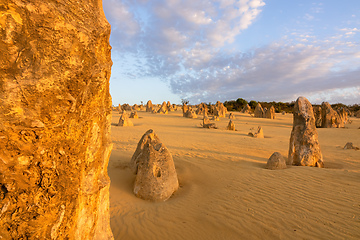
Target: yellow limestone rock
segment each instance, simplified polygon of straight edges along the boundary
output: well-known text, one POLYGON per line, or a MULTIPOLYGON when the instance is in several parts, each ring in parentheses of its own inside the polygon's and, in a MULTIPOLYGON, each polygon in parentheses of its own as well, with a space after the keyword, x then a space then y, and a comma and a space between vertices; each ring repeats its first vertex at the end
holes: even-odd
POLYGON ((165 201, 178 189, 179 185, 176 171, 172 156, 169 151, 154 132, 151 128, 143 135, 138 144, 135 152, 131 159, 130 166, 133 172, 136 173, 136 177, 133 191, 136 196, 145 200, 158 201, 165 201))
POLYGON ((60 0, 54 1, 33 0, 29 1, 3 0, 0 5, 0 147, 0 239, 113 239, 109 222, 109 186, 110 182, 107 172, 107 167, 112 145, 110 137, 111 117, 111 98, 109 92, 109 81, 111 70, 111 48, 109 44, 110 26, 105 17, 100 0, 87 1, 83 0, 71 1, 60 0))
POLYGON ((286 163, 286 161, 284 157, 278 152, 274 152, 270 157, 268 160, 265 168, 272 170, 282 169, 286 169, 287 168, 286 163))
POLYGON ((247 134, 250 136, 256 138, 264 138, 264 135, 263 130, 261 126, 258 126, 258 128, 256 130, 252 128, 251 130, 252 131, 247 134))
POLYGON ((318 139, 318 135, 315 124, 315 119, 312 106, 310 102, 304 97, 299 97, 296 102, 294 107, 293 116, 293 126, 290 139, 288 159, 287 164, 290 165, 309 166, 324 167, 323 157, 322 156, 318 139))

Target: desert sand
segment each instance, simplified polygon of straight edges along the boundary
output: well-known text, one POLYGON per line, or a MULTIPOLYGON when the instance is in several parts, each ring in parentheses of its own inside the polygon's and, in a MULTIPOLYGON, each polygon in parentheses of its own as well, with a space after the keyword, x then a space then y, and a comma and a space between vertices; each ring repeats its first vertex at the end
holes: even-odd
POLYGON ((360 239, 360 151, 342 149, 347 142, 353 142, 354 146, 360 147, 360 118, 351 118, 353 124, 346 124, 345 128, 318 128, 320 145, 324 160, 325 168, 291 166, 282 170, 269 170, 265 168, 268 158, 276 151, 287 157, 292 126, 292 114, 283 115, 276 113, 276 119, 255 118, 243 113, 233 112, 235 116, 234 122, 238 131, 227 131, 228 118, 221 118, 216 124, 219 129, 206 129, 201 127, 202 117, 196 119, 184 118, 181 111, 171 112, 167 115, 157 114, 142 111, 138 112, 139 119, 133 119, 134 127, 117 127, 120 115, 114 110, 112 120, 112 134, 113 150, 109 161, 108 172, 111 179, 110 194, 110 202, 111 226, 115 239, 232 239, 360 239), (135 176, 129 168, 130 160, 141 137, 148 129, 153 129, 172 154, 180 183, 180 188, 171 198, 164 202, 151 202, 137 198, 132 192, 135 176), (249 137, 250 128, 262 126, 265 137, 261 139, 249 137))

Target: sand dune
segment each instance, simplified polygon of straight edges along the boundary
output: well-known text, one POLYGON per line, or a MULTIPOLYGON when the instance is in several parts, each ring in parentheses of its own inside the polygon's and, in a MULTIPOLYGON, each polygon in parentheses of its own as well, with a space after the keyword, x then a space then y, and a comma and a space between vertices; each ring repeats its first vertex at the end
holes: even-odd
POLYGON ((354 122, 341 129, 317 129, 325 164, 325 169, 309 167, 292 167, 282 170, 268 170, 264 168, 268 159, 273 152, 277 151, 287 157, 292 121, 292 114, 284 115, 277 114, 274 120, 258 118, 236 112, 235 126, 238 131, 226 131, 229 118, 222 118, 216 123, 219 129, 205 129, 200 126, 203 118, 191 119, 182 117, 182 112, 178 111, 164 115, 138 112, 140 119, 132 119, 134 127, 116 127, 120 114, 113 112, 112 125, 112 139, 114 146, 108 169, 111 180, 110 199, 111 226, 115 239, 303 239, 360 239, 360 151, 342 149, 347 142, 351 142, 360 148, 360 119, 350 118, 354 122), (179 178, 180 188, 168 201, 155 203, 142 200, 134 196, 132 188, 135 177, 129 168, 129 162, 140 138, 150 128, 154 130, 172 154, 179 178), (263 126, 265 138, 258 139, 247 136, 250 127, 263 126))

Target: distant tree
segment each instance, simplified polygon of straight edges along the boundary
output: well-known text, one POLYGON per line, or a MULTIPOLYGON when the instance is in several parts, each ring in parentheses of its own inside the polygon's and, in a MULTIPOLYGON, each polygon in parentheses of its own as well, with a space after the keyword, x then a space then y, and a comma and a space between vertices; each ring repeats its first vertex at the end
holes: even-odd
POLYGON ((252 99, 249 103, 249 106, 253 109, 255 109, 257 104, 257 102, 253 100, 252 99))
POLYGON ((245 99, 241 98, 238 98, 236 101, 237 106, 236 107, 237 110, 239 111, 245 107, 248 103, 245 99))
POLYGON ((186 104, 186 106, 189 102, 189 100, 185 99, 181 99, 181 101, 182 105, 186 104))

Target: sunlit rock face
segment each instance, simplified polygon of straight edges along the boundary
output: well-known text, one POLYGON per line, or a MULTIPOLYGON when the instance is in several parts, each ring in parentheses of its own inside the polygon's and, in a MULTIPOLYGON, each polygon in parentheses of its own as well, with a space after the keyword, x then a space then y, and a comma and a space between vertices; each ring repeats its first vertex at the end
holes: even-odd
POLYGON ((107 167, 112 145, 110 139, 111 109, 111 98, 109 94, 109 80, 112 63, 109 44, 110 26, 105 18, 100 0, 59 0, 55 1, 31 0, 8 0, 0 2, 0 122, 0 239, 113 239, 109 223, 109 186, 110 182, 107 172, 107 167))
POLYGON ((260 103, 258 103, 255 109, 254 113, 254 117, 259 118, 263 118, 264 116, 264 111, 260 103))
POLYGON ((132 157, 130 164, 132 171, 137 174, 134 185, 134 193, 136 196, 145 200, 156 201, 164 201, 171 197, 172 194, 178 189, 179 185, 176 171, 172 156, 169 151, 152 129, 150 129, 143 135, 138 144, 135 152, 132 157))
POLYGON ((276 115, 275 117, 275 109, 272 105, 269 109, 267 109, 264 115, 266 115, 263 117, 271 119, 275 119, 276 115))
POLYGON ((344 127, 344 123, 337 112, 336 111, 332 109, 331 105, 327 102, 323 102, 321 106, 322 112, 321 111, 322 119, 322 123, 321 127, 324 128, 339 128, 344 127))
POLYGON ((312 106, 310 102, 304 97, 299 97, 296 102, 294 107, 293 116, 293 127, 290 139, 288 159, 287 163, 288 165, 309 166, 324 167, 323 160, 318 139, 318 135, 315 124, 315 119, 312 106))

